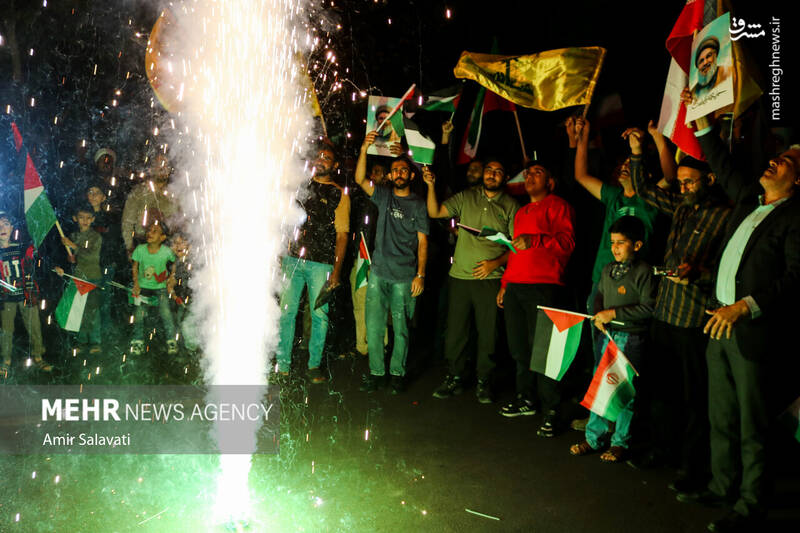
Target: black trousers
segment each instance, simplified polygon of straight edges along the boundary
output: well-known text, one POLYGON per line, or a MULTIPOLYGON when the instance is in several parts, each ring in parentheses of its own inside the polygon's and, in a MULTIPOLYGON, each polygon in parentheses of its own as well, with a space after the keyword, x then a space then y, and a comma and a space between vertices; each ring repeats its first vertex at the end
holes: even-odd
POLYGON ((708 338, 703 332, 701 327, 695 328, 676 327, 662 321, 654 320, 651 327, 652 343, 648 380, 652 388, 651 431, 653 435, 655 451, 664 453, 678 462, 685 474, 700 483, 706 482, 710 474, 710 465, 708 407, 708 374, 705 355, 708 338))
POLYGON ((766 509, 765 502, 768 486, 766 470, 769 423, 767 368, 760 360, 748 360, 741 352, 736 341, 736 332, 735 328, 731 339, 710 340, 707 349, 707 360, 709 379, 709 408, 711 431, 711 464, 712 478, 709 487, 714 493, 737 501, 733 509, 744 516, 762 516, 766 509))
POLYGON ((558 410, 561 400, 560 383, 544 375, 530 370, 530 362, 534 339, 538 305, 553 307, 563 306, 566 298, 566 290, 559 285, 543 284, 521 284, 507 283, 504 299, 504 311, 509 349, 516 364, 516 382, 517 394, 537 404, 537 398, 543 410, 558 410))
POLYGON ((487 379, 493 368, 491 357, 495 350, 496 336, 496 325, 498 312, 496 297, 501 285, 500 279, 476 280, 463 280, 450 277, 449 282, 447 325, 445 336, 445 353, 452 375, 464 377, 469 354, 466 349, 473 326, 472 320, 474 316, 474 329, 477 333, 477 376, 479 380, 487 379))

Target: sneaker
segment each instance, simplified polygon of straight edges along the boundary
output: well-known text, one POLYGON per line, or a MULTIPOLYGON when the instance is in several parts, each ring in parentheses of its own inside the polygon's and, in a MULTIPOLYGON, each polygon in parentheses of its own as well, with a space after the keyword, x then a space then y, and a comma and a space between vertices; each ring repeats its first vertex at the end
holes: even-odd
POLYGON ((555 436, 557 421, 557 414, 554 410, 549 410, 545 415, 543 423, 537 431, 537 435, 541 437, 548 438, 555 436))
POLYGON ((374 392, 381 388, 384 380, 384 376, 378 376, 370 374, 364 377, 362 384, 358 389, 362 392, 367 392, 369 393, 374 392))
POLYGON ((519 396, 516 399, 500 409, 500 414, 507 417, 515 417, 520 416, 535 415, 537 412, 534 403, 519 396))
POLYGON ((179 350, 177 341, 173 339, 166 341, 168 355, 177 355, 179 350))
POLYGON ((488 380, 479 380, 477 385, 476 392, 476 396, 479 402, 483 404, 489 404, 493 402, 491 388, 488 380))
POLYGON ((319 384, 323 383, 327 381, 327 376, 323 375, 319 367, 309 369, 308 375, 310 379, 313 384, 319 384))
POLYGON ((144 351, 144 342, 140 340, 135 340, 131 342, 130 349, 130 355, 141 355, 144 351))
POLYGON ((463 384, 461 378, 457 376, 448 375, 440 387, 433 393, 433 397, 440 399, 444 399, 456 395, 463 393, 463 384))
POLYGON ((403 376, 398 376, 392 375, 390 380, 391 390, 391 394, 396 395, 402 393, 405 389, 405 381, 403 376))

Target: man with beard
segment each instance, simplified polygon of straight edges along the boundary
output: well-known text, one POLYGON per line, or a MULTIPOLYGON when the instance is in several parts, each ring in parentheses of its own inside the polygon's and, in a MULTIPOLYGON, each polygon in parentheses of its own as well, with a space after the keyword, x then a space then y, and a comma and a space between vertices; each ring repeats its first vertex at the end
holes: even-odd
POLYGON ((309 377, 314 384, 326 382, 326 377, 319 371, 328 328, 328 303, 315 309, 315 303, 323 288, 333 289, 340 285, 342 261, 346 251, 349 229, 350 199, 341 186, 336 183, 333 176, 339 164, 332 148, 323 145, 318 151, 312 166, 312 178, 308 187, 308 194, 299 201, 307 216, 295 239, 290 241, 289 254, 282 258, 282 271, 288 282, 280 301, 281 310, 279 343, 277 353, 279 372, 285 376, 290 370, 295 329, 295 319, 304 287, 308 286, 308 300, 311 311, 311 333, 309 341, 309 377))
POLYGON ((681 468, 678 478, 670 487, 679 492, 693 491, 706 486, 709 477, 708 386, 705 359, 707 336, 702 333, 711 299, 715 259, 722 243, 726 224, 731 211, 726 201, 712 189, 715 177, 706 163, 687 156, 680 161, 677 171, 680 193, 663 190, 647 180, 642 159, 642 140, 645 133, 635 128, 629 128, 622 134, 628 141, 632 152, 630 167, 631 179, 636 193, 648 203, 672 219, 664 259, 667 275, 660 281, 651 333, 653 344, 650 373, 653 380, 653 415, 658 422, 654 427, 652 457, 665 460, 678 459, 681 468))
POLYGON ((376 140, 377 132, 373 131, 366 136, 361 148, 355 176, 355 180, 378 208, 375 245, 366 296, 366 321, 370 371, 361 388, 364 392, 373 392, 382 386, 386 372, 383 345, 383 340, 387 319, 387 312, 391 312, 394 338, 390 367, 392 394, 398 394, 403 390, 409 342, 408 319, 413 316, 416 297, 423 293, 427 255, 427 237, 429 233, 429 222, 423 200, 411 192, 410 185, 415 176, 414 169, 410 161, 403 156, 392 162, 389 174, 390 185, 376 185, 366 178, 366 164, 360 164, 366 158, 367 150, 376 140))
POLYGON ((467 167, 465 175, 466 179, 466 187, 471 187, 480 185, 482 180, 484 167, 482 162, 477 159, 470 161, 467 167))
POLYGON ((715 36, 710 36, 703 40, 698 48, 695 58, 695 65, 698 70, 698 82, 694 89, 694 94, 697 99, 701 99, 731 75, 731 66, 719 66, 717 62, 720 46, 719 41, 715 36))
MULTIPOLYGON (((449 273, 448 309, 445 339, 445 355, 450 370, 443 384, 432 395, 441 399, 462 393, 467 360, 465 351, 473 314, 477 335, 477 398, 480 403, 492 403, 490 376, 493 369, 491 358, 495 347, 497 308, 494 304, 502 276, 510 251, 506 246, 460 229, 452 266, 449 273)), ((459 217, 462 224, 478 229, 489 227, 509 236, 513 235, 513 219, 519 206, 516 201, 504 192, 505 172, 503 164, 495 159, 488 159, 483 168, 483 187, 471 187, 451 197, 441 204, 437 200, 435 190, 435 177, 428 167, 423 168, 423 178, 428 187, 427 210, 431 218, 459 217)))
POLYGON ((707 488, 696 493, 679 493, 679 501, 693 501, 710 505, 731 505, 731 512, 707 526, 710 531, 758 531, 767 510, 769 490, 767 458, 777 456, 769 453, 770 421, 797 396, 797 358, 785 349, 794 341, 795 306, 800 292, 800 211, 798 207, 800 184, 800 146, 794 146, 773 158, 758 180, 753 180, 737 168, 726 146, 705 118, 696 121, 698 140, 725 193, 735 204, 727 227, 714 286, 717 305, 706 312, 711 316, 704 329, 710 336, 706 357, 709 375, 712 479, 707 488))

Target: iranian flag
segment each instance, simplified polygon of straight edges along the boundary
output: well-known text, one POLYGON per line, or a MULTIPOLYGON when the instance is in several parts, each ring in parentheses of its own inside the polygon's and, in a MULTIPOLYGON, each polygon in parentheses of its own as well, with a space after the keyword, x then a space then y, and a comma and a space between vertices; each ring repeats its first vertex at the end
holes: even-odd
POLYGON ((560 381, 573 361, 578 349, 584 315, 568 311, 539 306, 535 332, 535 336, 530 365, 530 369, 560 381))
POLYGON ((367 285, 367 278, 371 261, 363 233, 364 232, 360 232, 359 253, 357 260, 356 281, 356 285, 355 289, 357 290, 367 285))
POLYGON ((704 160, 701 148, 695 136, 693 127, 685 124, 686 106, 680 99, 681 92, 688 84, 693 34, 704 27, 704 22, 709 22, 716 17, 716 2, 709 0, 687 0, 687 1, 666 41, 666 47, 670 54, 671 59, 657 128, 676 145, 679 149, 697 159, 704 160))
POLYGON ((633 378, 637 373, 633 367, 609 335, 607 346, 587 392, 581 404, 596 414, 614 423, 619 414, 635 395, 635 390, 633 384, 633 378))
POLYGON ((64 292, 55 310, 55 317, 58 324, 65 330, 76 332, 80 330, 82 320, 89 292, 97 288, 97 285, 75 278, 71 278, 70 282, 64 292))

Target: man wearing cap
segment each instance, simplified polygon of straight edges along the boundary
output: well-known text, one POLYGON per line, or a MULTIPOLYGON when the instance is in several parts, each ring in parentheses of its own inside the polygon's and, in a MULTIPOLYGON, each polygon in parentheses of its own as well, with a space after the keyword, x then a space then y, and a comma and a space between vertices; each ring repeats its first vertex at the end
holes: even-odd
POLYGON ((710 336, 706 357, 709 377, 711 440, 711 483, 700 492, 679 494, 679 500, 732 506, 731 512, 708 525, 710 531, 757 531, 766 512, 769 482, 766 473, 770 420, 797 397, 798 362, 794 353, 785 347, 794 345, 797 302, 800 298, 800 148, 796 145, 773 158, 758 180, 749 179, 735 167, 727 148, 706 118, 696 120, 698 140, 725 193, 735 204, 726 230, 714 287, 717 303, 707 311, 709 318, 704 329, 710 336))
MULTIPOLYGON (((447 326, 445 332, 445 355, 450 370, 444 382, 432 395, 437 398, 447 398, 463 391, 467 359, 466 349, 473 316, 477 333, 477 398, 480 403, 492 403, 492 393, 490 380, 493 364, 490 358, 495 349, 497 308, 494 304, 510 249, 485 237, 480 237, 462 229, 459 233, 448 283, 447 326)), ((519 206, 515 200, 504 192, 506 174, 503 163, 490 157, 483 168, 483 187, 471 187, 450 197, 441 205, 435 196, 435 177, 428 167, 423 167, 423 178, 428 188, 427 211, 431 218, 458 217, 463 224, 478 229, 489 227, 510 237, 513 233, 513 220, 519 206)))
POLYGON ((732 66, 722 66, 718 65, 717 61, 720 48, 719 40, 713 36, 709 36, 700 43, 695 56, 695 65, 698 70, 698 82, 694 89, 695 98, 699 99, 703 97, 713 89, 731 76, 732 66))
POLYGON ((158 154, 153 158, 148 173, 148 180, 134 187, 127 197, 122 215, 122 237, 129 255, 133 252, 136 244, 144 242, 146 230, 153 220, 158 219, 165 222, 178 213, 178 204, 173 194, 169 193, 167 187, 172 171, 169 161, 164 154, 158 154))
POLYGON ((654 390, 653 408, 658 412, 652 452, 659 459, 680 461, 680 476, 670 487, 680 492, 698 489, 708 483, 709 471, 708 422, 708 383, 705 356, 707 337, 702 331, 711 301, 715 259, 723 241, 725 225, 730 215, 730 208, 725 199, 712 188, 715 179, 707 164, 688 156, 681 160, 676 173, 681 193, 660 189, 655 182, 647 182, 642 157, 642 140, 645 133, 635 128, 629 128, 623 134, 631 148, 630 174, 634 189, 645 201, 672 219, 663 263, 668 273, 659 283, 652 329, 653 351, 651 374, 654 390))

